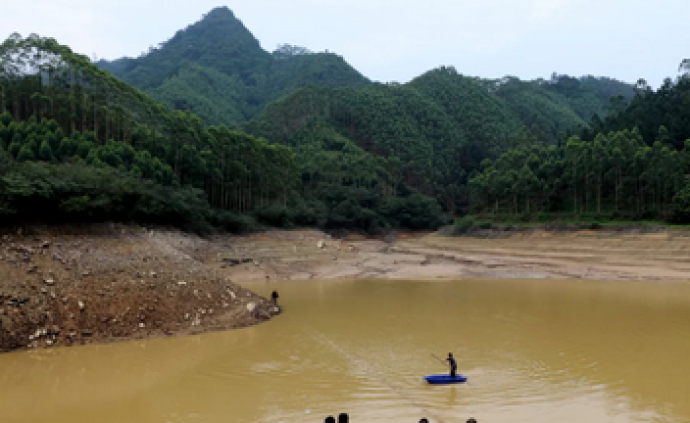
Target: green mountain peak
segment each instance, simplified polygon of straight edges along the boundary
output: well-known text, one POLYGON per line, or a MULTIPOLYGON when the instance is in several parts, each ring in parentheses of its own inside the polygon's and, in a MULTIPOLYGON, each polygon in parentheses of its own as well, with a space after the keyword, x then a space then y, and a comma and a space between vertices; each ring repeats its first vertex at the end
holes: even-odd
POLYGON ((178 32, 169 40, 147 54, 135 59, 125 58, 111 62, 101 61, 98 65, 128 83, 144 91, 156 99, 175 109, 192 111, 200 116, 206 123, 235 125, 246 121, 263 110, 268 103, 290 93, 303 86, 313 84, 331 87, 352 86, 361 86, 369 82, 340 57, 332 54, 313 54, 305 49, 299 50, 310 54, 288 55, 276 55, 263 50, 259 42, 228 7, 218 7, 206 14, 197 22, 178 32))
POLYGON ((207 14, 204 17, 204 19, 213 18, 227 18, 229 17, 235 19, 235 16, 231 9, 226 6, 218 6, 213 9, 207 14))

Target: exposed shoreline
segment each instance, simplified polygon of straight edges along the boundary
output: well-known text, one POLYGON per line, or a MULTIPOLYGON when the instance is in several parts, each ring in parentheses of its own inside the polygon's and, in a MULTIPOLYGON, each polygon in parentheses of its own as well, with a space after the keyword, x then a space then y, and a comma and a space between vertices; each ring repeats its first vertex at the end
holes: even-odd
POLYGON ((268 301, 237 284, 268 280, 293 281, 312 279, 352 279, 375 278, 438 280, 470 278, 523 278, 617 280, 687 280, 690 273, 690 234, 668 231, 650 234, 624 234, 588 231, 565 233, 534 231, 514 234, 505 238, 445 237, 434 234, 401 234, 393 244, 358 235, 338 241, 317 230, 271 231, 243 236, 221 235, 204 239, 177 231, 143 230, 139 228, 115 225, 103 225, 85 230, 34 230, 29 234, 4 235, 0 241, 0 351, 100 343, 192 334, 250 326, 272 318, 280 311, 268 301))
POLYGON ((623 233, 595 231, 555 232, 537 230, 515 233, 499 238, 467 237, 447 237, 436 234, 401 234, 393 244, 387 244, 380 240, 354 237, 343 240, 323 239, 323 234, 317 231, 271 232, 232 239, 232 248, 225 250, 219 261, 225 258, 237 260, 250 257, 258 266, 245 263, 225 268, 225 272, 237 281, 355 278, 433 279, 490 278, 522 278, 616 280, 686 280, 690 274, 690 233, 668 231, 653 233, 623 233))
POLYGON ((0 352, 25 349, 113 342, 160 337, 178 336, 250 326, 269 319, 281 311, 267 300, 234 283, 202 262, 212 244, 200 238, 177 231, 146 231, 140 228, 115 225, 100 225, 93 227, 75 229, 71 234, 69 228, 32 229, 30 233, 0 236, 0 352))

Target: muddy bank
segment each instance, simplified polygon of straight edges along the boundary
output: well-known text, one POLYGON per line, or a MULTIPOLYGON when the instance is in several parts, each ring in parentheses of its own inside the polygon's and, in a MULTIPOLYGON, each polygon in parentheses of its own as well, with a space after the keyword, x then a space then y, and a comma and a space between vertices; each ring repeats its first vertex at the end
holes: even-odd
POLYGON ((217 240, 213 243, 228 242, 219 257, 207 260, 207 265, 220 267, 226 274, 239 281, 324 279, 341 278, 401 278, 450 279, 473 278, 525 278, 621 280, 651 280, 686 279, 690 272, 690 232, 627 233, 594 231, 556 232, 538 231, 504 234, 500 237, 449 237, 436 234, 402 234, 392 243, 361 237, 352 237, 341 240, 331 239, 317 231, 272 232, 228 240, 217 240), (241 259, 252 258, 252 263, 241 263, 241 259), (228 258, 236 265, 228 266, 228 258))
POLYGON ((264 321, 280 312, 266 300, 239 286, 200 261, 207 253, 211 245, 198 237, 177 232, 146 231, 136 228, 110 225, 57 234, 55 230, 33 230, 31 234, 4 235, 0 239, 0 352, 20 349, 62 346, 189 334, 249 326, 264 321))

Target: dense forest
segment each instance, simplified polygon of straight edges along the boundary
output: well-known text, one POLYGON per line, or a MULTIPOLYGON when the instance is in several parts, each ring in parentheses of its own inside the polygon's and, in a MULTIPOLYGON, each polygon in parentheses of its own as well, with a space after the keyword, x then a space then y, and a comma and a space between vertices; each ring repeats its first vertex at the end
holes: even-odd
POLYGON ((320 175, 319 180, 303 181, 293 149, 222 126, 205 126, 199 118, 189 112, 170 110, 52 39, 33 35, 24 39, 15 33, 0 46, 0 214, 4 223, 34 221, 132 220, 203 228, 211 225, 236 230, 252 226, 254 219, 263 224, 286 226, 294 225, 363 229, 374 232, 389 226, 420 228, 438 227, 443 221, 443 212, 435 200, 421 195, 401 184, 390 188, 391 178, 376 158, 350 144, 333 156, 328 139, 317 153, 324 163, 330 160, 332 172, 320 175), (317 191, 324 194, 318 196, 300 195, 317 191))
MULTIPOLYGON (((489 80, 464 76, 451 67, 434 69, 405 84, 371 82, 349 66, 342 58, 330 53, 315 54, 304 48, 283 44, 272 55, 262 49, 258 42, 228 8, 217 8, 164 43, 137 58, 97 63, 103 68, 177 110, 193 110, 207 124, 223 122, 257 136, 293 149, 301 181, 297 188, 299 195, 316 213, 306 221, 321 221, 336 208, 350 215, 342 224, 377 228, 381 224, 410 224, 408 219, 393 218, 390 211, 420 207, 396 203, 401 198, 427 204, 427 197, 434 198, 448 215, 468 210, 470 196, 468 181, 479 171, 485 158, 494 159, 513 147, 529 144, 552 145, 587 128, 592 117, 601 120, 615 106, 625 105, 633 97, 633 86, 609 78, 581 77, 553 74, 549 80, 522 81, 513 77, 489 80)), ((270 222, 279 222, 278 216, 270 216, 270 222)))
POLYGON ((24 221, 129 219, 179 225, 192 224, 242 225, 241 213, 278 203, 285 204, 298 178, 293 153, 289 148, 222 127, 205 127, 199 118, 187 112, 171 111, 92 64, 87 57, 76 54, 52 39, 33 36, 24 39, 15 33, 0 46, 0 213, 4 222, 24 221))
POLYGON ((684 184, 690 159, 685 140, 690 138, 685 111, 690 78, 683 76, 654 91, 641 80, 635 87, 610 78, 553 74, 550 78, 524 82, 514 77, 491 80, 465 76, 450 67, 438 67, 405 84, 370 82, 334 53, 318 53, 286 44, 269 54, 228 8, 218 8, 139 58, 96 63, 49 38, 13 35, 0 46, 0 215, 5 222, 115 219, 163 223, 202 229, 214 226, 238 231, 258 223, 275 226, 315 226, 330 229, 360 229, 375 233, 390 227, 433 229, 464 213, 531 218, 545 214, 592 215, 617 218, 659 218, 683 221, 690 219, 690 191, 684 184))
POLYGON ((557 145, 524 144, 506 152, 494 160, 485 160, 482 164, 482 172, 468 181, 472 193, 471 208, 475 213, 491 215, 522 215, 528 220, 532 214, 567 213, 573 216, 589 215, 601 219, 662 219, 680 223, 690 223, 690 189, 686 176, 690 170, 690 120, 688 116, 690 93, 690 76, 683 74, 674 81, 668 78, 656 92, 642 79, 634 88, 634 96, 628 105, 624 99, 614 96, 611 102, 618 105, 603 119, 595 115, 589 128, 557 145))
MULTIPOLYGON (((549 81, 522 82, 512 77, 499 81, 487 81, 461 75, 453 67, 443 67, 428 72, 407 84, 372 84, 359 89, 309 86, 270 104, 264 112, 243 126, 247 132, 294 148, 303 179, 312 181, 335 170, 333 165, 314 154, 304 154, 300 151, 336 150, 350 154, 354 150, 374 156, 381 169, 371 174, 387 176, 381 183, 394 193, 399 184, 414 188, 422 194, 436 198, 447 212, 454 215, 467 209, 469 200, 468 180, 480 171, 484 159, 494 159, 512 148, 525 145, 553 145, 588 127, 584 117, 606 115, 609 109, 604 103, 602 91, 625 87, 622 83, 609 79, 588 77, 580 79, 556 75, 549 81)), ((341 166, 342 177, 347 178, 352 169, 341 166)))

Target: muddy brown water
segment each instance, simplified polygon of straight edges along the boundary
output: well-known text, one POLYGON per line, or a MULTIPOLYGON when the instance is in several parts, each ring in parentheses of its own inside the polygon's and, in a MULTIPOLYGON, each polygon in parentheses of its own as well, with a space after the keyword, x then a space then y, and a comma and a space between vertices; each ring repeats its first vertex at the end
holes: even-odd
POLYGON ((474 416, 479 422, 690 422, 690 284, 675 283, 524 280, 405 281, 361 280, 292 282, 246 285, 265 296, 277 287, 285 313, 270 322, 252 328, 193 337, 15 353, 0 355, 0 422, 59 422, 322 422, 326 415, 349 412, 352 422, 416 422, 423 416, 433 421, 458 422, 474 416), (450 351, 456 354, 460 372, 470 377, 467 385, 429 386, 421 381, 423 375, 445 371, 432 355, 443 356, 450 351))

